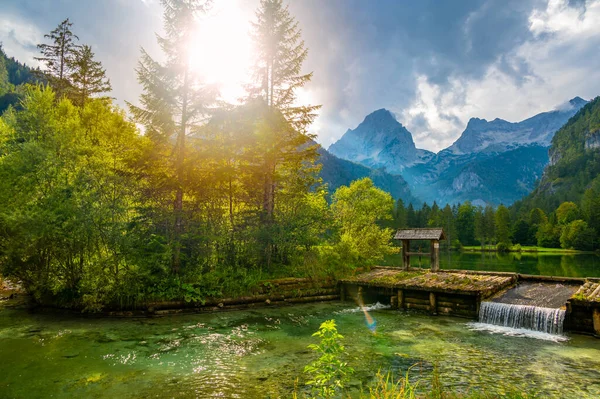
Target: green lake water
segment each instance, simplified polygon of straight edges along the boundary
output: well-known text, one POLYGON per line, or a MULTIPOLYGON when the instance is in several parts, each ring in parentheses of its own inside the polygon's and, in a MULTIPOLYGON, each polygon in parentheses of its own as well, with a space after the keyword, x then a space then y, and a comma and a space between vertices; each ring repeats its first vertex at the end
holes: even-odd
MULTIPOLYGON (((441 252, 440 257, 440 269, 458 269, 488 271, 514 272, 524 274, 575 277, 600 277, 600 255, 591 254, 530 253, 461 252, 441 252)), ((402 255, 394 255, 386 258, 383 264, 393 266, 402 266, 402 255)), ((419 267, 429 267, 429 258, 423 256, 420 262, 418 256, 412 256, 411 261, 412 266, 419 267)))
POLYGON ((600 398, 600 339, 572 334, 567 342, 554 342, 528 338, 519 338, 470 330, 466 320, 447 317, 435 317, 386 309, 371 311, 377 323, 376 334, 372 334, 366 326, 363 314, 351 303, 333 302, 286 307, 145 319, 94 319, 44 313, 31 313, 21 309, 0 308, 0 398, 261 398, 290 397, 297 377, 301 387, 304 381, 301 369, 315 357, 306 346, 316 341, 311 336, 322 321, 333 318, 344 336, 350 365, 357 370, 351 384, 351 395, 356 396, 378 370, 391 370, 396 374, 404 373, 414 364, 410 377, 427 386, 433 367, 437 364, 444 385, 461 391, 476 390, 500 394, 508 385, 518 390, 539 392, 544 397, 579 398, 600 398))
MULTIPOLYGON (((354 304, 337 302, 240 311, 141 319, 107 319, 70 316, 60 313, 34 313, 21 309, 7 307, 0 302, 0 398, 263 398, 290 397, 297 379, 302 392, 304 380, 302 370, 315 356, 306 346, 316 342, 312 335, 323 321, 333 318, 344 336, 350 365, 356 370, 349 392, 354 397, 371 382, 376 370, 391 371, 396 375, 404 374, 412 366, 411 379, 426 387, 435 364, 438 368, 444 385, 460 391, 482 390, 488 393, 502 393, 507 388, 539 393, 541 397, 580 398, 600 398, 600 339, 579 335, 567 335, 568 341, 558 342, 473 331, 467 320, 376 308, 371 313, 378 324, 375 336, 366 326, 364 316, 354 304)), ((442 267, 478 270, 491 270, 562 276, 600 276, 600 259, 595 255, 455 253, 442 255, 442 267)), ((388 264, 397 264, 397 259, 389 258, 388 264)))

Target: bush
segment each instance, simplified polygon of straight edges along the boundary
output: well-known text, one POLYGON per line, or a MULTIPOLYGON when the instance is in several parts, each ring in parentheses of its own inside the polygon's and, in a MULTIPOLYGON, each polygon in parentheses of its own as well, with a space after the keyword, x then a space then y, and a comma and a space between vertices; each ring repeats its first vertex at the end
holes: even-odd
POLYGON ((520 244, 517 244, 512 247, 512 251, 517 252, 521 252, 522 250, 522 248, 520 244))
POLYGON ((511 248, 511 244, 505 242, 501 242, 497 244, 496 247, 497 252, 509 252, 511 248))

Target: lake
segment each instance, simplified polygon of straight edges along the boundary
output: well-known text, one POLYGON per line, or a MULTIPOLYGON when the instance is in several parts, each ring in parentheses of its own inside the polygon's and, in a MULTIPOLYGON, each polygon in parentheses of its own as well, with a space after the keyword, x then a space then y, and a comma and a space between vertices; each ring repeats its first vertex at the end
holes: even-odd
POLYGON ((326 319, 335 319, 340 333, 344 335, 349 364, 356 369, 351 385, 351 394, 356 398, 361 386, 366 386, 378 370, 390 370, 396 375, 402 375, 412 366, 411 378, 426 387, 435 364, 439 368, 443 385, 463 391, 480 390, 490 393, 503 393, 508 386, 519 390, 540 392, 543 397, 580 398, 600 398, 600 339, 573 334, 567 342, 554 342, 528 338, 518 338, 471 330, 465 319, 431 316, 387 309, 371 310, 378 326, 375 335, 368 329, 362 312, 352 303, 333 302, 286 307, 145 319, 116 319, 80 318, 58 314, 32 313, 18 309, 0 308, 0 398, 193 398, 262 398, 291 397, 296 379, 303 385, 303 367, 316 357, 306 346, 317 341, 311 335, 326 319))
MULTIPOLYGON (((440 269, 457 269, 489 271, 514 272, 524 274, 572 277, 600 277, 600 256, 593 254, 530 253, 463 252, 441 252, 440 257, 440 269)), ((388 256, 382 264, 392 266, 402 266, 402 260, 401 255, 388 256)), ((421 267, 429 267, 429 258, 422 256, 421 267)), ((419 267, 419 258, 414 255, 411 259, 412 266, 419 267)))

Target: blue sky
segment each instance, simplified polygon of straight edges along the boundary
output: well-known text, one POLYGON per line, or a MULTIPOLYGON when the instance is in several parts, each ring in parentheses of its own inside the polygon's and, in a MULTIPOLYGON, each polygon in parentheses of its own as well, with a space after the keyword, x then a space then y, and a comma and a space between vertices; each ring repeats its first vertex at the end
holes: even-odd
MULTIPOLYGON (((508 0, 414 1, 303 0, 290 2, 290 10, 298 20, 310 52, 305 67, 315 75, 301 98, 324 105, 313 129, 323 146, 327 146, 336 140, 349 128, 354 128, 369 112, 382 107, 389 108, 412 133, 419 147, 437 151, 453 143, 464 129, 470 117, 516 121, 557 107, 575 96, 590 99, 600 94, 600 0, 508 0)), ((37 42, 67 16, 74 22, 74 29, 83 43, 90 44, 105 66, 113 84, 113 95, 121 105, 125 100, 135 102, 140 92, 134 71, 141 46, 158 55, 154 34, 161 30, 161 9, 158 0, 0 0, 0 38, 7 53, 32 64, 37 42)), ((222 0, 251 19, 258 0, 222 0)))

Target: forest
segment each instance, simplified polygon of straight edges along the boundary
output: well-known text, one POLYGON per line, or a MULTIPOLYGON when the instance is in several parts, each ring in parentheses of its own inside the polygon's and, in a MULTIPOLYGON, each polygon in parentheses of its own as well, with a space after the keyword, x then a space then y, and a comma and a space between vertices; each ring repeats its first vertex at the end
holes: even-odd
POLYGON ((0 274, 20 281, 39 303, 95 311, 110 307, 134 307, 147 301, 179 299, 201 302, 206 298, 246 293, 262 279, 277 276, 333 275, 372 262, 395 249, 390 245, 391 229, 375 223, 392 217, 393 198, 364 179, 330 193, 319 179, 316 146, 307 130, 320 106, 296 106, 296 90, 306 84, 313 75, 300 73, 307 52, 297 23, 280 0, 261 1, 252 36, 257 52, 252 81, 240 103, 230 105, 220 97, 218 87, 201 81, 191 70, 188 41, 192 34, 195 14, 205 12, 201 5, 178 1, 164 1, 164 36, 158 36, 161 62, 143 50, 136 73, 143 91, 138 105, 128 104, 128 110, 120 109, 109 96, 111 84, 90 46, 81 43, 69 18, 45 36, 46 42, 38 45, 43 70, 32 71, 32 77, 9 78, 8 68, 16 63, 4 56, 0 68, 0 95, 12 94, 15 99, 0 119, 0 274))
POLYGON ((142 49, 136 73, 143 92, 138 103, 121 110, 110 97, 111 83, 91 46, 80 43, 74 26, 67 18, 37 46, 43 69, 31 69, 2 53, 0 59, 0 102, 4 111, 0 120, 0 274, 20 281, 39 303, 96 312, 108 307, 135 307, 152 300, 181 300, 201 302, 207 298, 246 294, 262 280, 275 277, 304 276, 340 276, 358 267, 369 266, 398 250, 390 239, 395 228, 443 226, 448 235, 447 248, 477 245, 494 247, 500 251, 516 250, 525 245, 585 250, 598 249, 600 187, 587 188, 575 201, 564 201, 553 209, 538 200, 495 209, 470 204, 406 206, 364 178, 330 192, 319 176, 318 148, 308 130, 320 106, 297 104, 297 91, 311 80, 312 74, 301 71, 308 53, 297 22, 280 0, 261 0, 253 26, 252 38, 257 54, 245 96, 234 104, 223 100, 218 86, 202 81, 191 68, 189 42, 193 36, 194 16, 205 11, 202 5, 172 0, 164 2, 164 35, 157 38, 163 54, 153 55, 142 49))

